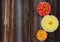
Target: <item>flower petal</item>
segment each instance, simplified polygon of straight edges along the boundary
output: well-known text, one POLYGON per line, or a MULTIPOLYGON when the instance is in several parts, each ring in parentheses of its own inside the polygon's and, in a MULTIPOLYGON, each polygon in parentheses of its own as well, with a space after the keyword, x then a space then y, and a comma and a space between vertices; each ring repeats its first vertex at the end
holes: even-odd
POLYGON ((58 20, 55 16, 51 15, 47 15, 44 17, 43 18, 41 22, 41 25, 44 30, 48 32, 53 32, 57 29, 59 25, 59 21, 58 20))
POLYGON ((46 34, 48 33, 43 30, 38 30, 37 35, 36 33, 36 38, 41 41, 42 41, 46 40, 48 35, 46 34))
POLYGON ((48 15, 49 13, 51 13, 51 7, 49 3, 46 2, 42 2, 38 4, 38 6, 37 6, 37 11, 39 15, 43 16, 48 15), (42 11, 42 12, 39 12, 42 11), (43 13, 44 12, 44 13, 43 13))

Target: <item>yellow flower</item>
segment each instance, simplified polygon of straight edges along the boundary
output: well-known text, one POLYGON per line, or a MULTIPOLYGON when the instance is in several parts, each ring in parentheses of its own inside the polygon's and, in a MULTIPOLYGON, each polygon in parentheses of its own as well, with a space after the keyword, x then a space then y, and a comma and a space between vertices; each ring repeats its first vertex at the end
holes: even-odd
POLYGON ((48 32, 53 32, 57 29, 59 25, 59 21, 58 20, 55 16, 51 15, 47 15, 44 17, 43 18, 41 22, 41 25, 44 30, 48 32))
POLYGON ((36 33, 36 38, 41 41, 42 41, 46 40, 47 36, 47 33, 43 30, 38 30, 37 35, 36 33))

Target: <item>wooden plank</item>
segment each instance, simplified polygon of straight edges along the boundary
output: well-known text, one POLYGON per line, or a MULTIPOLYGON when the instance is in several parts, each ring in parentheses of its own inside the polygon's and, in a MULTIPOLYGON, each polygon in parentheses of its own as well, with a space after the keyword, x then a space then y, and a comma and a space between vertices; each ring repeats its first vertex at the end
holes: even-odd
POLYGON ((14 37, 15 31, 14 33, 15 27, 15 12, 14 14, 15 6, 15 1, 13 0, 11 0, 10 5, 11 5, 10 8, 11 13, 10 14, 10 32, 9 30, 10 34, 10 42, 15 42, 14 39, 15 35, 14 37))
POLYGON ((23 0, 23 32, 22 30, 23 34, 23 38, 22 42, 30 42, 30 34, 29 21, 29 16, 28 18, 29 12, 29 1, 27 0, 23 0))
POLYGON ((8 19, 7 14, 7 0, 3 0, 3 11, 2 9, 3 13, 2 14, 3 18, 2 16, 3 22, 3 26, 2 24, 3 28, 2 31, 3 29, 2 36, 3 34, 3 38, 2 42, 8 42, 8 34, 7 33, 8 29, 7 29, 9 24, 6 22, 8 22, 7 17, 8 19))
MULTIPOLYGON (((41 29, 40 22, 41 22, 41 19, 42 17, 38 15, 37 15, 37 13, 36 13, 36 6, 41 0, 40 1, 36 1, 36 0, 30 0, 26 2, 29 2, 29 5, 27 7, 25 7, 26 8, 29 7, 29 15, 26 14, 28 16, 28 21, 29 21, 29 30, 31 31, 27 33, 30 33, 30 34, 26 34, 26 35, 30 35, 30 42, 40 42, 40 41, 36 40, 35 34, 36 35, 37 30, 41 29)), ((42 0, 43 1, 49 2, 51 5, 52 6, 52 11, 51 14, 56 16, 57 13, 57 1, 56 0, 42 0), (54 7, 55 6, 55 7, 54 7)), ((53 33, 48 33, 48 37, 46 41, 43 41, 43 42, 57 42, 55 40, 57 38, 55 37, 56 36, 56 32, 53 32, 53 33)), ((27 11, 24 12, 24 15, 27 11)), ((26 18, 23 18, 26 19, 26 18)), ((24 38, 25 36, 23 37, 24 38)), ((26 40, 26 39, 23 39, 26 40)), ((27 25, 27 23, 26 24, 27 25)), ((28 3, 27 4, 28 4, 28 3)), ((25 4, 24 4, 25 5, 25 4)), ((25 20, 26 21, 26 20, 25 20)), ((25 30, 25 29, 24 29, 25 30)), ((26 32, 26 31, 25 31, 26 32)), ((25 42, 25 41, 24 41, 25 42)))
POLYGON ((2 42, 14 42, 14 32, 15 24, 15 20, 14 7, 14 0, 3 0, 2 7, 3 7, 2 10, 2 22, 3 20, 2 27, 3 27, 2 32, 2 36, 3 34, 2 38, 2 42), (12 2, 11 3, 11 1, 12 1, 12 2))

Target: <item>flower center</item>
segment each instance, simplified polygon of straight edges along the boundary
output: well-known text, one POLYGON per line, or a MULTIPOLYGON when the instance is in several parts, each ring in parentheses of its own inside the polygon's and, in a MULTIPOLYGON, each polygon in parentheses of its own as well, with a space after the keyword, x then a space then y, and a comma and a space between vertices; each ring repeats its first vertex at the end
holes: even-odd
POLYGON ((44 7, 41 9, 44 11, 47 9, 44 7))
POLYGON ((47 23, 50 25, 52 25, 52 22, 47 23))

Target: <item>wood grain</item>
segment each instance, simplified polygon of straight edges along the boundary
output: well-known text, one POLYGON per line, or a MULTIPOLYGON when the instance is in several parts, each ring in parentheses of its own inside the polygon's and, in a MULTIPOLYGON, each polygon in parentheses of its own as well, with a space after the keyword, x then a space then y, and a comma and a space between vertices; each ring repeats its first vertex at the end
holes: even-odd
POLYGON ((14 8, 14 0, 3 0, 2 7, 3 7, 2 10, 2 14, 3 12, 2 17, 2 21, 3 21, 2 25, 3 29, 2 30, 2 36, 3 34, 2 38, 3 36, 2 42, 14 42, 14 36, 15 32, 14 34, 15 23, 15 19, 14 8))
MULTIPOLYGON (((59 17, 57 16, 57 0, 29 0, 28 2, 27 0, 24 0, 24 2, 23 2, 24 3, 23 6, 24 6, 24 9, 23 9, 24 11, 23 11, 23 14, 24 14, 24 19, 23 20, 24 20, 24 22, 23 25, 24 27, 23 27, 23 31, 22 31, 24 35, 23 36, 24 39, 23 39, 24 41, 23 42, 41 42, 41 41, 38 41, 35 36, 36 36, 36 33, 38 30, 41 29, 41 26, 40 24, 42 17, 38 15, 38 13, 36 12, 36 7, 38 5, 39 2, 44 1, 48 2, 52 6, 52 12, 50 14, 59 17), (26 2, 26 4, 24 2, 26 2), (30 32, 28 32, 29 30, 30 32), (27 10, 29 10, 27 11, 27 10), (27 21, 27 20, 29 20, 27 21), (28 9, 29 8, 29 9, 28 9), (28 36, 29 35, 29 36, 28 36)), ((57 37, 57 31, 52 33, 48 33, 48 38, 45 41, 42 42, 57 42, 58 40, 57 40, 59 38, 57 37)))

